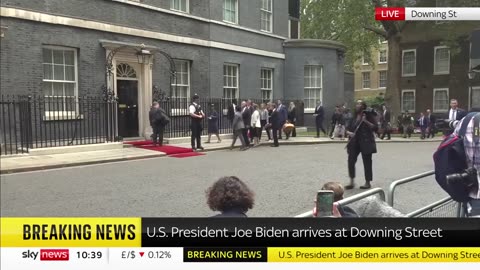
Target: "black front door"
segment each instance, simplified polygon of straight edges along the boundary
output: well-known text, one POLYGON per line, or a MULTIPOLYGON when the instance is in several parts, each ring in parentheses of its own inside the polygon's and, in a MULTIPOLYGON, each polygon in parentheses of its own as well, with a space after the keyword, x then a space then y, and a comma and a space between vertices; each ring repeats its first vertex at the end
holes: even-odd
POLYGON ((132 80, 117 80, 118 111, 118 128, 119 136, 124 138, 129 137, 139 137, 138 112, 138 81, 132 80))

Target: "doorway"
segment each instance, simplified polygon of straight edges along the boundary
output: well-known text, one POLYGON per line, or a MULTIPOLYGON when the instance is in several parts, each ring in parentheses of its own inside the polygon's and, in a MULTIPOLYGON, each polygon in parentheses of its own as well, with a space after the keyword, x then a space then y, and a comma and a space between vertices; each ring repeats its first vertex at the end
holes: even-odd
POLYGON ((139 117, 138 94, 138 82, 135 70, 129 64, 119 64, 117 67, 117 78, 116 83, 118 102, 118 135, 124 138, 131 137, 139 137, 139 117))

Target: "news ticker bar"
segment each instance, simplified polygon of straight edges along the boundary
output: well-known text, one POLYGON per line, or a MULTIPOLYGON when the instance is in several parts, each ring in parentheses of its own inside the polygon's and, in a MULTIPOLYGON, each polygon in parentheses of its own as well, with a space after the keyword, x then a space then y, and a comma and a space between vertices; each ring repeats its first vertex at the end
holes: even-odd
POLYGON ((399 7, 387 7, 383 8, 375 8, 375 19, 380 21, 384 20, 410 21, 476 21, 480 20, 480 8, 466 7, 468 8, 443 8, 425 7, 421 8, 399 7))
POLYGON ((399 218, 395 219, 311 218, 246 218, 239 219, 231 218, 0 218, 1 247, 163 247, 189 247, 193 246, 218 247, 316 247, 326 246, 347 247, 379 246, 402 247, 477 247, 479 243, 471 239, 480 239, 480 219, 438 219, 434 218, 420 219, 399 218))
POLYGON ((67 263, 78 265, 87 263, 104 264, 123 264, 127 263, 142 264, 160 264, 165 265, 170 264, 191 263, 221 262, 226 263, 246 262, 291 263, 343 263, 347 262, 366 263, 370 262, 391 263, 436 263, 440 262, 451 263, 463 263, 480 262, 480 248, 450 248, 430 247, 420 248, 414 247, 408 248, 386 247, 367 247, 345 248, 341 247, 305 248, 284 247, 280 248, 262 247, 187 247, 183 248, 175 247, 167 247, 163 248, 54 248, 1 248, 1 258, 11 264, 35 264, 48 262, 67 263))

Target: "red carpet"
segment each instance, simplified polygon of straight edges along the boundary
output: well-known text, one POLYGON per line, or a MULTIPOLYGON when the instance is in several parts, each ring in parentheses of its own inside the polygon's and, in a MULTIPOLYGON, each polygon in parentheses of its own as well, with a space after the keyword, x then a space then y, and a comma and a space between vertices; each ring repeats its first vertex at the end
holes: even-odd
POLYGON ((168 145, 158 146, 154 146, 152 145, 152 141, 132 141, 130 142, 124 142, 125 144, 129 144, 134 146, 135 147, 149 150, 162 152, 166 154, 166 155, 170 157, 181 158, 191 157, 204 155, 205 154, 195 152, 190 148, 181 147, 168 145))
POLYGON ((169 157, 178 158, 183 158, 197 156, 201 156, 206 154, 195 152, 191 152, 189 153, 185 153, 169 155, 169 157))
POLYGON ((152 143, 152 142, 150 139, 149 141, 145 140, 146 141, 128 141, 123 143, 125 144, 129 144, 135 146, 151 145, 152 143))
POLYGON ((137 146, 137 147, 150 150, 162 152, 168 155, 179 154, 186 153, 190 153, 194 151, 190 148, 179 147, 173 146, 168 146, 166 145, 162 146, 144 145, 140 145, 142 146, 137 146))

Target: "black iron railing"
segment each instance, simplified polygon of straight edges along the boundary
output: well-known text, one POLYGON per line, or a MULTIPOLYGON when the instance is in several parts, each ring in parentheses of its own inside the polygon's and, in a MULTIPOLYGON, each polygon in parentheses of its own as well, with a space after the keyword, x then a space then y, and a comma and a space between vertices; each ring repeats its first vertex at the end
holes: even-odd
POLYGON ((0 142, 2 155, 26 153, 29 149, 51 147, 92 144, 116 141, 116 121, 117 104, 115 100, 106 100, 102 97, 92 96, 77 97, 69 96, 0 96, 0 142))

